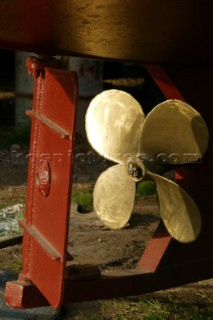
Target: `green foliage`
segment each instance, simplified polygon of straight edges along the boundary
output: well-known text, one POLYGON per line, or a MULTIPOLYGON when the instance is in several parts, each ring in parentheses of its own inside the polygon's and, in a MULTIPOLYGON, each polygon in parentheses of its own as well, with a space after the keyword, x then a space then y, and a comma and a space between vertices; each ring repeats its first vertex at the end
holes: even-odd
POLYGON ((155 196, 156 194, 156 190, 155 183, 153 181, 147 180, 148 181, 143 181, 138 184, 137 187, 136 193, 136 197, 140 197, 155 196))
POLYGON ((9 146, 13 144, 17 144, 21 146, 22 147, 29 146, 30 138, 30 126, 28 125, 21 125, 23 126, 13 127, 4 127, 0 128, 0 149, 4 149, 9 147, 9 146))
POLYGON ((213 309, 211 306, 190 304, 179 303, 175 303, 169 299, 165 301, 154 299, 149 300, 139 298, 138 301, 133 302, 125 299, 114 300, 112 303, 114 317, 112 318, 118 320, 122 319, 129 320, 135 319, 133 320, 213 320, 212 315, 213 309))
POLYGON ((15 262, 13 263, 15 264, 11 264, 11 268, 10 269, 14 271, 19 272, 22 270, 22 262, 18 261, 17 261, 15 262))
POLYGON ((180 320, 184 319, 191 320, 211 320, 211 310, 203 306, 203 307, 197 305, 191 304, 178 303, 174 303, 171 301, 162 302, 157 300, 141 300, 139 303, 139 307, 141 311, 144 315, 144 320, 180 320))
POLYGON ((208 305, 197 305, 189 303, 188 304, 182 303, 174 303, 172 300, 168 299, 165 301, 154 299, 144 299, 139 298, 134 301, 127 299, 118 299, 110 300, 107 302, 102 302, 102 307, 99 312, 93 315, 85 316, 81 315, 80 320, 104 320, 108 319, 117 320, 180 320, 213 320, 212 316, 213 308, 208 305))
POLYGON ((72 193, 72 201, 76 203, 77 203, 78 207, 78 211, 81 213, 87 213, 93 211, 93 195, 92 190, 88 189, 90 190, 86 189, 88 190, 74 190, 72 193))
MULTIPOLYGON (((89 316, 88 320, 103 320, 107 318, 104 318, 100 315, 91 315, 93 316, 89 316)), ((85 319, 85 318, 84 317, 84 319, 85 319)))

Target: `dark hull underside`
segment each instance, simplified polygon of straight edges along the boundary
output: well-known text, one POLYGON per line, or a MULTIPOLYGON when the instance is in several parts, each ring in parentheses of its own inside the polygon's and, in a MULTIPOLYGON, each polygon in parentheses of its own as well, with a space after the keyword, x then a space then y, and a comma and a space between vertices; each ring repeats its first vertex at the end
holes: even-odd
POLYGON ((174 63, 192 65, 212 65, 213 47, 213 1, 205 1, 183 0, 176 1, 164 0, 134 0, 130 1, 120 0, 66 0, 62 1, 54 0, 0 0, 0 47, 7 49, 16 49, 41 53, 92 57, 100 59, 108 59, 157 63, 174 63))

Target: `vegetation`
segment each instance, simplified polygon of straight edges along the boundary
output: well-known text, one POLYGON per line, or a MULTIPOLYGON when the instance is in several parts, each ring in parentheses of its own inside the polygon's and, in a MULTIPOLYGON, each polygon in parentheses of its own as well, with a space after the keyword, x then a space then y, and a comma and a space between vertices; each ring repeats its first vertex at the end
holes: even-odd
POLYGON ((155 196, 156 194, 156 190, 155 183, 153 181, 147 180, 145 181, 140 182, 137 186, 136 193, 136 197, 144 197, 155 196))
POLYGON ((76 203, 77 203, 78 207, 78 211, 81 213, 88 213, 92 211, 93 211, 93 196, 92 189, 85 189, 81 190, 73 190, 72 195, 72 201, 76 203))
POLYGON ((87 318, 82 317, 82 320, 105 320, 109 319, 116 320, 179 320, 213 320, 213 309, 212 305, 208 304, 204 304, 200 305, 191 303, 175 303, 169 298, 165 300, 157 299, 147 299, 139 297, 133 301, 130 299, 124 299, 112 300, 107 303, 102 302, 102 310, 97 314, 91 316, 87 318), (110 310, 111 315, 108 314, 110 310))
MULTIPOLYGON (((74 189, 72 193, 72 201, 78 204, 78 211, 82 213, 87 213, 93 211, 93 192, 91 188, 87 188, 87 189, 78 190, 74 189)), ((155 196, 156 194, 156 188, 154 182, 150 181, 144 181, 140 183, 139 183, 137 187, 136 193, 136 197, 146 197, 155 196)))

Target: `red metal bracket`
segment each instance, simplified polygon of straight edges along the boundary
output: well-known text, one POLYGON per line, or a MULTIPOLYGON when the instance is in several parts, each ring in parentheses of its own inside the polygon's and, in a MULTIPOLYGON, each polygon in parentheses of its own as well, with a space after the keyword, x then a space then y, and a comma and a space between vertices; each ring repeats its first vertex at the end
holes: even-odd
MULTIPOLYGON (((77 94, 77 79, 75 73, 51 68, 45 68, 45 65, 56 66, 55 60, 46 61, 29 58, 27 62, 29 73, 35 77, 34 97, 33 104, 33 110, 26 113, 32 118, 31 143, 29 158, 27 200, 25 216, 25 220, 19 223, 24 228, 23 251, 23 271, 19 278, 22 281, 32 282, 53 306, 58 307, 61 303, 63 296, 65 272, 66 254, 68 231, 69 211, 73 162, 73 154, 74 134, 77 94)), ((13 304, 9 298, 10 294, 8 290, 6 294, 6 299, 9 304, 13 304)))
MULTIPOLYGON (((148 245, 136 269, 107 272, 100 272, 97 267, 85 266, 75 266, 65 270, 70 193, 70 188, 72 168, 72 152, 75 117, 76 85, 76 79, 74 73, 53 69, 44 69, 44 72, 36 73, 34 101, 33 111, 29 113, 32 119, 31 155, 29 163, 29 172, 26 215, 25 220, 22 224, 24 228, 23 265, 23 271, 18 282, 8 282, 6 290, 6 301, 10 306, 26 308, 43 306, 49 304, 58 307, 63 303, 139 294, 172 287, 199 280, 211 278, 213 274, 213 257, 211 248, 212 238, 211 228, 213 224, 205 196, 202 192, 202 181, 203 174, 207 174, 212 160, 212 150, 208 154, 209 161, 205 162, 198 168, 192 168, 179 171, 179 182, 184 189, 192 192, 194 198, 201 210, 204 222, 203 231, 199 239, 192 243, 183 245, 174 240, 169 236, 162 223, 158 227, 152 239, 148 245), (195 188, 192 183, 194 175, 198 184, 195 188)), ((182 99, 182 97, 171 81, 162 69, 156 66, 147 66, 148 71, 167 98, 175 98, 182 99)))

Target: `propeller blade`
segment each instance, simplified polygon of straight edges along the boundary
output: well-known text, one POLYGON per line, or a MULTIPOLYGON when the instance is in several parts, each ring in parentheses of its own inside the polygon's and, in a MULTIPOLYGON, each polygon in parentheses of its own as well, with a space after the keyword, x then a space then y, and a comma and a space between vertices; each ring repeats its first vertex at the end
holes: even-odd
POLYGON ((181 188, 175 183, 165 178, 155 174, 149 172, 148 175, 156 184, 161 218, 164 222, 165 226, 172 237, 178 241, 184 243, 192 242, 197 238, 200 232, 202 223, 200 213, 198 208, 193 199, 181 188))
POLYGON ((119 163, 124 164, 128 158, 127 154, 133 156, 137 154, 144 119, 144 115, 140 104, 129 94, 123 91, 113 89, 104 91, 96 96, 91 102, 86 113, 86 131, 88 140, 91 145, 99 154, 108 159, 119 163))
POLYGON ((93 194, 94 198, 94 209, 96 213, 105 226, 111 229, 118 229, 122 228, 126 225, 130 218, 133 208, 134 204, 135 192, 136 187, 134 182, 128 177, 127 172, 125 166, 121 165, 116 165, 109 168, 100 175, 96 183, 93 194))
POLYGON ((156 157, 162 157, 167 160, 167 164, 178 164, 194 162, 201 158, 205 152, 208 144, 208 138, 209 136, 207 127, 201 115, 193 108, 188 104, 182 101, 174 99, 175 100, 168 100, 157 105, 147 116, 145 120, 141 136, 139 152, 146 154, 152 158, 156 159, 156 157))

